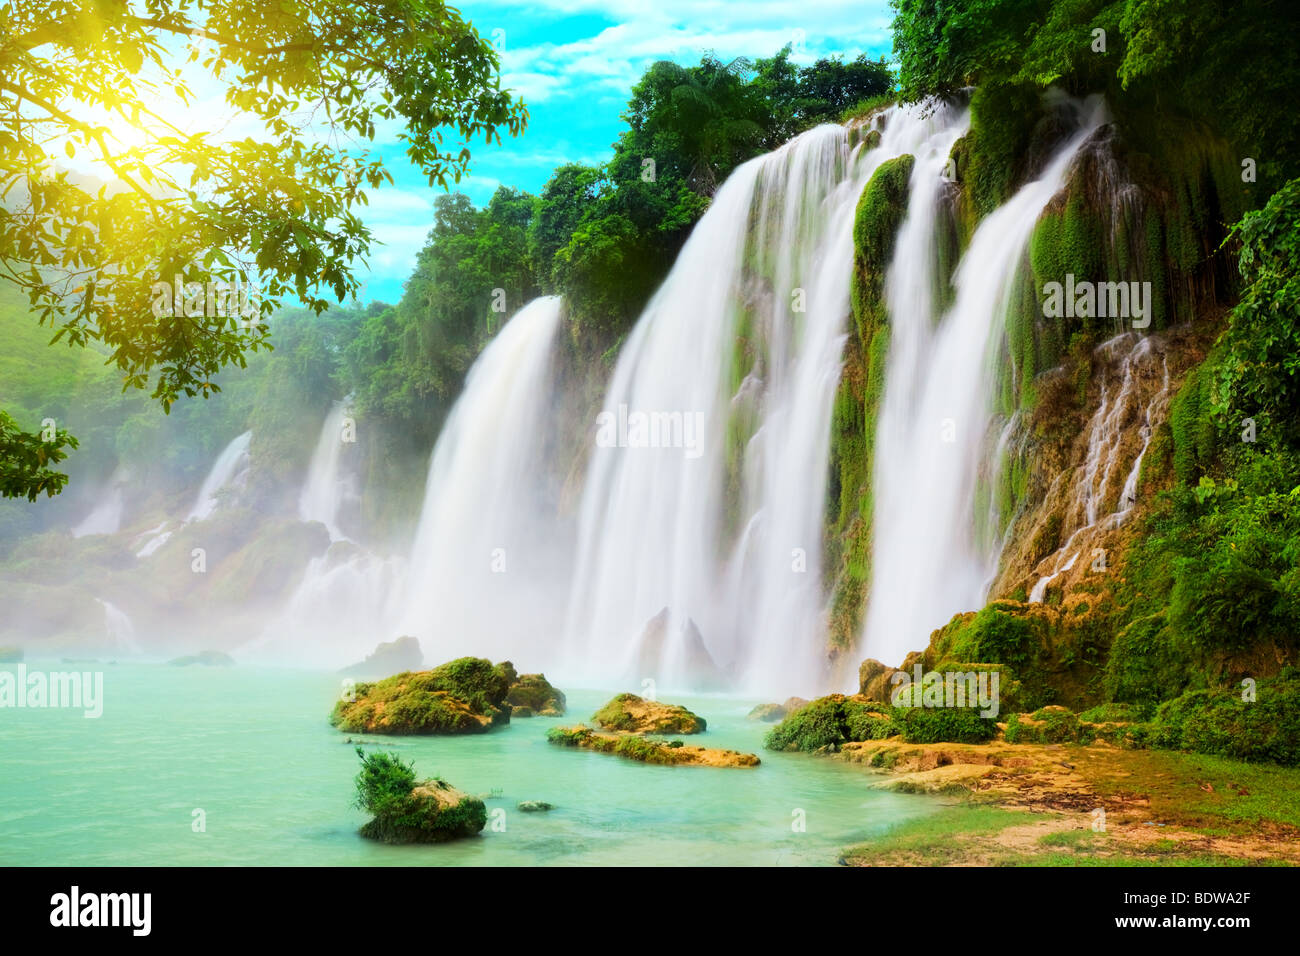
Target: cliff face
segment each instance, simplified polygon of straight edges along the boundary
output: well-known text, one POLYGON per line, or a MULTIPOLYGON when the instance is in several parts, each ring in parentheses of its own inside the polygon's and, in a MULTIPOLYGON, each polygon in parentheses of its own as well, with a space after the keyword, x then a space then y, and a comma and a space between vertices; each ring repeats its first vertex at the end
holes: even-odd
MULTIPOLYGON (((1075 707, 1123 697, 1124 670, 1137 652, 1176 657, 1164 619, 1149 621, 1151 606, 1169 600, 1169 581, 1129 562, 1172 489, 1195 487, 1211 436, 1209 372, 1199 375, 1236 294, 1234 261, 1221 247, 1227 226, 1256 203, 1229 147, 1192 123, 1121 114, 1093 135, 1076 160, 1066 186, 1039 217, 1021 266, 997 354, 996 425, 974 495, 986 532, 1001 544, 986 611, 960 615, 933 633, 924 664, 971 660, 1018 665, 1028 704, 1065 703, 1075 707), (1074 303, 1075 283, 1122 283, 1142 300, 1143 314, 1117 319, 1074 303), (1112 646, 1121 635, 1123 661, 1112 661, 1112 646)), ((909 156, 881 168, 862 193, 855 233, 854 319, 834 421, 828 542, 832 656, 858 646, 872 554, 872 451, 890 331, 882 284, 906 203, 909 156)), ((949 278, 978 223, 1039 171, 1065 129, 1059 104, 1047 99, 1009 111, 1006 104, 976 92, 970 130, 953 148, 935 252, 949 278)), ((1242 650, 1229 656, 1268 676, 1294 657, 1294 649, 1270 642, 1270 653, 1242 650)), ((1167 673, 1169 686, 1146 694, 1158 700, 1178 695, 1191 679, 1184 664, 1167 673)), ((1221 653, 1220 670, 1235 669, 1221 653)))

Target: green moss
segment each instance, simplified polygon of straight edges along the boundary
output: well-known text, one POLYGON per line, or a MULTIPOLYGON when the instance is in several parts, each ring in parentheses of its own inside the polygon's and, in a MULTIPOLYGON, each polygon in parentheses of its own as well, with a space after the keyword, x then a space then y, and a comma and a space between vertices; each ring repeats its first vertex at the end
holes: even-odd
POLYGON ((483 829, 486 822, 486 809, 482 800, 461 793, 437 777, 417 785, 412 766, 390 752, 367 755, 360 746, 355 749, 363 764, 356 779, 356 807, 374 815, 360 830, 362 836, 388 843, 434 843, 474 835, 483 829))
POLYGON ((336 703, 330 719, 340 730, 348 732, 406 734, 434 734, 482 732, 499 723, 509 722, 509 712, 505 702, 511 679, 502 668, 486 660, 466 657, 450 662, 430 671, 401 673, 377 682, 363 682, 355 686, 352 700, 341 700, 336 703))
POLYGON ((1155 717, 1156 743, 1161 746, 1258 762, 1270 762, 1290 766, 1300 765, 1300 670, 1288 667, 1277 678, 1258 680, 1254 700, 1243 700, 1243 691, 1240 687, 1190 692, 1161 705, 1155 717))
POLYGON ((686 734, 701 733, 706 730, 706 721, 683 707, 644 700, 635 694, 623 693, 617 695, 593 715, 593 721, 606 730, 629 733, 647 732, 661 734, 686 734))

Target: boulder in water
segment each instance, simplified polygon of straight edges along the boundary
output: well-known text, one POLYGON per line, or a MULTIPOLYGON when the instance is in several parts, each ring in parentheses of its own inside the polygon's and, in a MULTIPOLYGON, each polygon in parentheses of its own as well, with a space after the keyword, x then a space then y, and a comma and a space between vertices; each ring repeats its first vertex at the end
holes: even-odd
POLYGON ((553 810, 554 806, 548 802, 537 800, 527 800, 518 802, 517 807, 521 812, 543 812, 553 810))
POLYGON ((207 650, 196 654, 183 656, 172 659, 167 663, 174 666, 190 666, 194 665, 209 666, 233 666, 236 662, 229 655, 223 652, 211 650, 207 650))
MULTIPOLYGON (((512 717, 531 717, 535 715, 547 717, 557 717, 565 714, 567 703, 565 695, 547 681, 544 674, 533 674, 515 675, 511 682, 505 701, 512 707, 512 717)), ((514 669, 510 662, 503 662, 500 666, 509 675, 515 674, 514 669)))
POLYGON ((374 683, 359 683, 353 689, 352 700, 338 700, 330 719, 341 730, 351 733, 409 734, 452 734, 485 732, 495 726, 509 722, 510 710, 505 698, 510 686, 509 676, 503 668, 484 659, 466 657, 449 662, 429 671, 404 672, 374 683))
POLYGON ((780 704, 772 703, 765 703, 755 706, 747 715, 747 719, 771 723, 782 720, 787 714, 786 708, 780 704))
POLYGON ((416 783, 413 767, 388 752, 368 755, 358 746, 357 753, 362 761, 362 769, 357 778, 357 805, 375 816, 359 830, 362 836, 388 843, 436 843, 475 835, 485 827, 487 817, 485 805, 481 799, 469 795, 436 778, 416 783))
POLYGON ((593 720, 605 730, 627 733, 646 734, 691 734, 705 732, 706 721, 681 706, 649 701, 630 693, 623 693, 616 696, 593 716, 593 720))
MULTIPOLYGON (((720 687, 725 683, 723 674, 709 652, 702 635, 694 621, 688 618, 681 627, 679 654, 676 658, 677 664, 685 673, 686 680, 694 686, 703 689, 720 687)), ((648 621, 638 641, 636 672, 630 676, 637 680, 648 678, 663 679, 668 657, 671 617, 668 607, 664 608, 648 621)))
POLYGON ((423 654, 418 640, 412 636, 402 636, 393 641, 380 643, 373 652, 362 661, 343 669, 340 673, 345 676, 378 678, 405 671, 417 671, 425 664, 423 654))

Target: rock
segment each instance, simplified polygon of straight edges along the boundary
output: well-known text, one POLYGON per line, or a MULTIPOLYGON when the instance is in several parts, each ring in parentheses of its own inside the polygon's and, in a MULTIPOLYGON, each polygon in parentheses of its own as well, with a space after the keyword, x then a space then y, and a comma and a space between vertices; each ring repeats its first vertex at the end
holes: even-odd
POLYGON ((208 650, 197 654, 179 657, 172 659, 168 663, 174 666, 189 666, 193 665, 212 666, 234 666, 235 660, 223 652, 208 650))
POLYGON ((553 805, 545 801, 533 800, 520 801, 517 805, 517 809, 523 812, 544 812, 554 809, 553 805))
POLYGON ((773 703, 766 703, 755 706, 747 715, 747 719, 771 723, 783 720, 787 713, 786 708, 779 704, 773 703))
POLYGON ((645 700, 635 694, 623 693, 616 696, 592 717, 602 729, 627 733, 691 734, 704 732, 707 726, 704 720, 683 707, 645 700))
POLYGON ((415 671, 423 667, 424 657, 418 640, 411 636, 402 636, 393 641, 378 644, 375 650, 362 661, 345 668, 339 672, 345 676, 379 678, 406 671, 415 671))
POLYGON ((465 657, 444 664, 430 671, 404 672, 374 683, 359 683, 353 690, 353 700, 338 700, 330 719, 337 728, 350 733, 407 734, 452 734, 485 732, 495 726, 510 722, 510 709, 505 699, 510 684, 506 670, 484 659, 465 657))
POLYGON ((24 652, 20 647, 14 646, 0 646, 0 663, 12 663, 21 662, 24 656, 24 652))
POLYGON ((887 666, 873 659, 865 659, 859 667, 859 695, 880 703, 890 703, 895 686, 892 682, 892 677, 899 669, 887 666))
POLYGON ((511 709, 511 718, 530 718, 535 716, 533 709, 526 705, 513 705, 511 709))
MULTIPOLYGON (((700 689, 713 689, 724 685, 724 675, 713 659, 697 626, 690 618, 678 625, 680 632, 678 636, 681 663, 687 680, 700 689)), ((664 679, 663 662, 666 656, 670 633, 671 617, 669 608, 665 607, 648 621, 638 641, 635 670, 629 677, 638 682, 647 678, 664 679)))
POLYGON ((799 697, 792 696, 785 701, 781 706, 785 710, 787 715, 795 712, 807 706, 811 702, 806 699, 799 697))
POLYGON ((388 843, 434 843, 472 836, 481 831, 486 824, 487 814, 483 801, 460 791, 441 780, 433 779, 417 784, 397 812, 385 817, 376 817, 359 830, 362 836, 388 843))
POLYGON ((688 745, 680 741, 670 741, 628 733, 601 733, 581 725, 573 727, 553 727, 547 733, 548 742, 560 746, 591 750, 645 763, 664 765, 692 765, 722 767, 757 767, 761 762, 756 755, 727 750, 688 745))
POLYGON ((532 674, 516 675, 513 666, 509 661, 499 665, 509 675, 513 675, 505 700, 517 711, 526 711, 526 713, 512 712, 512 716, 561 716, 566 712, 567 702, 565 696, 562 692, 549 683, 543 674, 532 674))

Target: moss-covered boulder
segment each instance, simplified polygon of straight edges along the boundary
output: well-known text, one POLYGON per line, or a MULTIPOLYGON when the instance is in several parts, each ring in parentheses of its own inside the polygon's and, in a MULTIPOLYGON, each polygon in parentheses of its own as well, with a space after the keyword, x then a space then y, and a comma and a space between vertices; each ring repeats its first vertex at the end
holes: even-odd
POLYGON ((649 734, 692 734, 705 732, 706 721, 683 707, 646 700, 634 694, 623 693, 618 695, 593 715, 593 721, 606 730, 626 733, 649 734))
POLYGON ((356 780, 357 794, 356 805, 374 816, 359 830, 362 836, 388 843, 436 843, 475 835, 485 827, 487 816, 483 801, 460 791, 438 778, 417 782, 412 765, 389 753, 366 754, 359 746, 356 751, 363 764, 356 780))
POLYGON ((483 659, 466 657, 452 661, 430 671, 401 673, 377 682, 357 684, 351 699, 337 701, 330 721, 342 731, 357 733, 404 734, 450 734, 482 732, 509 721, 510 711, 506 699, 510 686, 510 677, 503 667, 483 659))
POLYGON ((554 727, 547 732, 547 740, 554 745, 579 749, 587 749, 645 763, 663 765, 689 765, 723 767, 757 767, 760 763, 758 756, 737 751, 688 745, 679 740, 668 740, 628 733, 602 733, 578 724, 573 727, 554 727))
MULTIPOLYGON (((551 685, 544 674, 518 674, 510 684, 506 697, 506 703, 510 706, 513 717, 528 717, 535 716, 554 717, 563 716, 566 711, 567 702, 563 692, 551 685)), ((513 667, 506 661, 501 667, 513 672, 513 667)))
POLYGON ((748 712, 747 719, 771 723, 782 720, 787 714, 786 708, 780 704, 774 703, 765 703, 757 705, 748 712))

